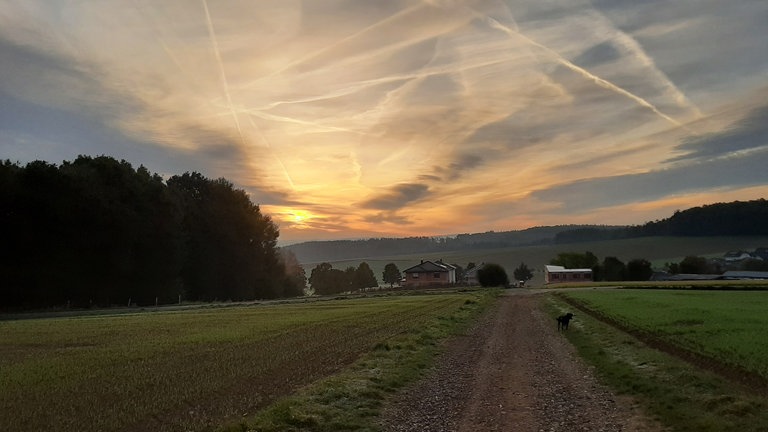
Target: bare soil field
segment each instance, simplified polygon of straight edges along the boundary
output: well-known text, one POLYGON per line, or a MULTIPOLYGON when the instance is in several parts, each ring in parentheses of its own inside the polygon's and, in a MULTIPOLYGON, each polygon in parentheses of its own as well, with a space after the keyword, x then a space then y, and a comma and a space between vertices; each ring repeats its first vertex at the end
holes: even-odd
POLYGON ((630 398, 617 396, 598 382, 592 370, 582 362, 566 339, 558 331, 556 321, 541 310, 543 296, 523 289, 506 292, 492 310, 481 319, 467 334, 452 341, 434 369, 427 377, 405 391, 382 415, 382 430, 390 432, 423 431, 624 431, 652 432, 664 430, 659 424, 642 413, 630 398))

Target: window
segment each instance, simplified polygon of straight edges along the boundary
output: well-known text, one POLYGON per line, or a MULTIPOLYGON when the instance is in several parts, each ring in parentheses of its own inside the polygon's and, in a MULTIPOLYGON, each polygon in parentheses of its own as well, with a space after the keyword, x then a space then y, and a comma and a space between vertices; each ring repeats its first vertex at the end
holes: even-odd
POLYGON ((433 272, 433 276, 435 279, 439 279, 440 278, 440 274, 439 272, 435 272, 434 274, 433 272))
POLYGON ((414 279, 418 279, 419 277, 419 273, 412 273, 412 278, 414 279))

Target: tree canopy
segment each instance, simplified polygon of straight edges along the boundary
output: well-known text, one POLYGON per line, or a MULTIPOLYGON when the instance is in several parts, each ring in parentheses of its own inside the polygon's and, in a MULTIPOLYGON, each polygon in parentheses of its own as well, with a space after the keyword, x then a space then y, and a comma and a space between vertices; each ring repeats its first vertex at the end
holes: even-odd
POLYGON ((585 253, 567 252, 559 253, 557 257, 551 260, 549 264, 562 266, 570 269, 583 268, 587 268, 591 269, 599 265, 599 260, 592 252, 586 251, 585 253))
POLYGON ((309 280, 310 285, 315 294, 324 295, 336 294, 345 292, 358 291, 366 288, 377 287, 378 283, 369 265, 365 262, 361 262, 356 269, 354 266, 347 267, 344 271, 338 269, 334 269, 330 263, 324 262, 315 267, 311 272, 309 280))
POLYGON ((504 268, 498 264, 488 263, 477 271, 478 282, 484 287, 509 286, 509 278, 504 268))
POLYGON ((386 264, 383 272, 382 279, 385 283, 389 283, 391 288, 395 283, 399 283, 402 277, 401 272, 395 263, 391 263, 386 264))
POLYGON ((17 309, 47 307, 59 305, 86 306, 135 303, 147 304, 175 302, 180 298, 197 301, 254 299, 299 295, 304 289, 294 258, 291 278, 286 271, 286 260, 281 259, 276 243, 279 233, 277 226, 252 203, 246 193, 225 179, 211 180, 198 173, 176 175, 165 181, 142 166, 134 169, 130 163, 105 156, 93 157, 81 156, 71 162, 64 162, 59 166, 36 160, 24 166, 6 161, 0 165, 0 235, 5 245, 0 250, 0 290, 4 307, 17 309))
POLYGON ((513 275, 516 281, 527 281, 533 278, 533 273, 529 267, 524 263, 521 262, 520 266, 519 266, 513 271, 513 275))

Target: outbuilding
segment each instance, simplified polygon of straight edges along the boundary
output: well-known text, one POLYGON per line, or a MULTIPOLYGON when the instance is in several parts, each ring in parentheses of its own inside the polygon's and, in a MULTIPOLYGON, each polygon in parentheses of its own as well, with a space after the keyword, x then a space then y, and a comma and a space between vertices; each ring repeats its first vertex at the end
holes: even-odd
POLYGON ((545 265, 545 284, 553 283, 576 282, 589 282, 593 281, 593 273, 591 269, 581 268, 583 269, 567 269, 563 266, 549 265, 545 265))

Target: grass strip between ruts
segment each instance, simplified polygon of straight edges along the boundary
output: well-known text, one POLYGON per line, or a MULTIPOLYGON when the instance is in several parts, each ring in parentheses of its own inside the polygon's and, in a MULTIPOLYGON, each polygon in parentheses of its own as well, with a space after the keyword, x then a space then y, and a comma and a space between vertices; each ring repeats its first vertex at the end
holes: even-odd
POLYGON ((458 310, 449 316, 443 316, 415 330, 378 344, 345 371, 312 384, 293 395, 280 400, 245 421, 222 428, 226 432, 243 431, 265 432, 290 431, 375 431, 379 429, 377 419, 388 397, 398 390, 418 379, 434 362, 435 357, 441 350, 441 342, 453 335, 460 334, 483 312, 495 301, 501 290, 482 290, 465 293, 468 298, 458 310))

